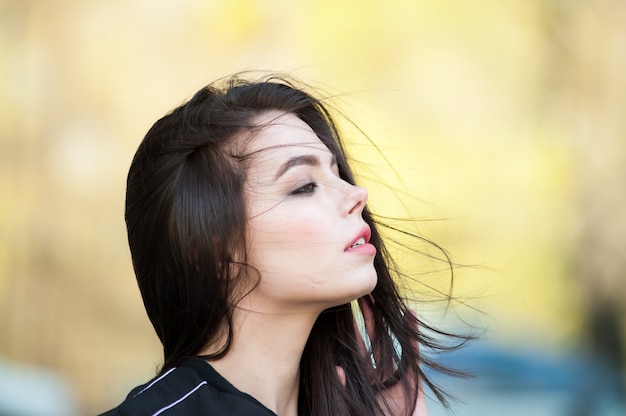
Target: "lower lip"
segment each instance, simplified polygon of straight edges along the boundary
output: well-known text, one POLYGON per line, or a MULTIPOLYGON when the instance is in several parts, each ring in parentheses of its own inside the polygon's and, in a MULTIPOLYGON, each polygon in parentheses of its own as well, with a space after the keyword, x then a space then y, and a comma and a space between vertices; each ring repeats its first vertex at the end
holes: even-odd
POLYGON ((367 255, 372 255, 376 254, 376 247, 373 245, 369 243, 365 243, 365 244, 360 245, 353 248, 350 248, 344 251, 351 253, 367 255))

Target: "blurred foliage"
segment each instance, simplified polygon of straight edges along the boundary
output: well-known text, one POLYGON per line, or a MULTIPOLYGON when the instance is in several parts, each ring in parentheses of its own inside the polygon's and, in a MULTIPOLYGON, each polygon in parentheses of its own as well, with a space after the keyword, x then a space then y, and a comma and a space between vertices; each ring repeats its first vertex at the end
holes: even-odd
MULTIPOLYGON (((128 255, 123 218, 125 175, 136 146, 153 122, 204 84, 225 75, 245 69, 288 71, 337 97, 341 109, 374 141, 389 163, 347 126, 353 156, 375 209, 388 216, 413 216, 417 230, 448 249, 459 263, 485 266, 458 269, 455 282, 456 312, 471 322, 489 327, 489 335, 518 346, 589 346, 612 362, 623 362, 626 316, 626 116, 626 3, 619 0, 481 0, 305 1, 283 2, 270 0, 190 1, 0 0, 0 351, 4 358, 58 370, 73 384, 85 412, 94 413, 120 401, 129 388, 149 378, 160 359, 160 348, 143 310, 128 255)), ((431 300, 425 285, 447 292, 447 275, 426 273, 415 289, 431 300)), ((436 318, 442 304, 426 302, 422 312, 436 318)), ((424 263, 406 265, 419 272, 424 263)))

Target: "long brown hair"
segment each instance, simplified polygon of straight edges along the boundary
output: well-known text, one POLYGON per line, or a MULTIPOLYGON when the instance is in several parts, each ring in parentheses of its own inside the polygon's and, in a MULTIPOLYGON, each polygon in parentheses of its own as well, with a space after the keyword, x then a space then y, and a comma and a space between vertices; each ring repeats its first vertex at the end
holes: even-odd
MULTIPOLYGON (((178 365, 187 357, 198 355, 209 343, 222 340, 216 353, 202 358, 217 359, 228 352, 232 334, 233 292, 254 275, 236 253, 245 253, 246 212, 243 191, 246 173, 232 145, 234 137, 255 130, 254 120, 262 113, 273 110, 294 114, 309 125, 337 159, 340 177, 354 185, 354 179, 341 143, 339 132, 327 107, 288 78, 276 76, 250 81, 241 76, 233 76, 201 89, 187 102, 156 122, 147 134, 137 150, 128 175, 125 216, 134 269, 147 313, 163 345, 164 361, 161 372, 178 365)), ((358 301, 372 312, 375 330, 370 336, 371 349, 377 352, 373 366, 372 357, 363 354, 351 304, 330 308, 319 316, 311 332, 301 359, 300 415, 374 415, 386 414, 387 404, 380 400, 380 392, 398 383, 403 383, 407 402, 407 415, 411 414, 417 397, 416 380, 423 380, 444 403, 447 397, 422 373, 421 364, 439 367, 419 353, 418 343, 429 349, 444 348, 438 342, 407 324, 408 310, 392 277, 392 263, 371 213, 365 208, 362 216, 372 229, 371 241, 377 248, 374 264, 379 281, 372 293, 358 301), (337 375, 337 365, 344 369, 347 381, 343 386, 337 375)), ((421 321, 418 328, 430 328, 421 321)))

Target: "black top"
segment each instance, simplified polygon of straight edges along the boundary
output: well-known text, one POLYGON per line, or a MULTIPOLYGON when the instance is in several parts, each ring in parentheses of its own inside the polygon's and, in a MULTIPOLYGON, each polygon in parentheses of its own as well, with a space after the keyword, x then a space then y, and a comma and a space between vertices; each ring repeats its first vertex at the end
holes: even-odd
POLYGON ((212 416, 277 416, 253 397, 240 391, 231 384, 206 362, 198 358, 189 358, 178 367, 171 369, 147 383, 132 390, 123 403, 116 408, 102 414, 101 416, 191 416, 195 415, 212 416))

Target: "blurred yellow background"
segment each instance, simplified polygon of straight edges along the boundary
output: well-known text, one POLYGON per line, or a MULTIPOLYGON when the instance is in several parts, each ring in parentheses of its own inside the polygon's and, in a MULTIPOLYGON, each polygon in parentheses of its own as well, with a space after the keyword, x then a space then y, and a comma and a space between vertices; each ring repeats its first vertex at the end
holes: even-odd
MULTIPOLYGON (((302 1, 242 0, 184 1, 0 0, 0 358, 5 362, 54 371, 65 380, 75 398, 78 414, 93 414, 120 403, 128 389, 151 378, 160 359, 160 347, 145 314, 133 276, 123 221, 125 176, 136 147, 151 124, 204 85, 220 77, 243 70, 286 71, 339 97, 339 106, 378 145, 396 171, 400 179, 360 141, 353 146, 353 157, 368 162, 361 179, 370 189, 372 207, 393 216, 407 214, 380 189, 380 181, 400 189, 409 213, 420 220, 419 231, 448 249, 456 262, 481 266, 457 270, 454 313, 485 330, 488 338, 510 350, 587 351, 600 361, 623 367, 626 323, 626 2, 615 0, 473 0, 302 1)), ((431 312, 445 309, 445 302, 427 306, 431 312)))

